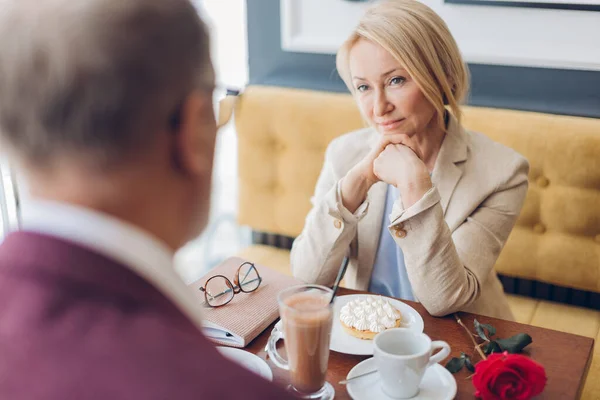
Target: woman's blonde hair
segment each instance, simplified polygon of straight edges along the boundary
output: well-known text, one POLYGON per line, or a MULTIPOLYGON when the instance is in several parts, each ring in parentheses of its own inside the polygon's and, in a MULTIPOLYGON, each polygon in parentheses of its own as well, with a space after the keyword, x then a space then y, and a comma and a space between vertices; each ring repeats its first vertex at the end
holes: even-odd
POLYGON ((377 3, 368 9, 360 21, 358 26, 338 51, 336 61, 338 72, 352 93, 356 92, 351 80, 349 68, 349 53, 354 44, 362 38, 376 43, 385 49, 400 62, 421 89, 425 96, 436 109, 442 127, 446 105, 460 123, 461 116, 460 103, 465 99, 469 89, 469 73, 457 45, 446 24, 432 9, 416 0, 385 0, 377 3))

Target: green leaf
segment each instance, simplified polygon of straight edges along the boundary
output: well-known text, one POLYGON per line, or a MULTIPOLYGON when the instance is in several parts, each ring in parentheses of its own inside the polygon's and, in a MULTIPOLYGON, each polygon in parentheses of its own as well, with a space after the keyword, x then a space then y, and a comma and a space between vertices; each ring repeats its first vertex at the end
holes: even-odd
POLYGON ((500 353, 503 351, 499 344, 495 341, 490 341, 483 349, 485 354, 488 355, 494 353, 500 353))
POLYGON ((474 323, 475 329, 480 338, 481 338, 486 341, 490 341, 492 336, 496 334, 496 330, 492 325, 488 324, 483 324, 479 323, 475 318, 474 323), (486 331, 487 329, 487 333, 486 335, 486 331))
POLYGON ((521 333, 506 339, 497 339, 496 341, 503 351, 507 351, 507 352, 512 354, 521 352, 526 346, 532 343, 532 339, 530 335, 523 333, 521 333))
POLYGON ((471 372, 475 372, 475 369, 469 356, 466 354, 462 352, 461 353, 461 358, 464 359, 466 368, 471 372))
POLYGON ((465 359, 463 358, 453 358, 446 364, 445 368, 450 372, 454 374, 455 373, 461 370, 465 364, 465 359))

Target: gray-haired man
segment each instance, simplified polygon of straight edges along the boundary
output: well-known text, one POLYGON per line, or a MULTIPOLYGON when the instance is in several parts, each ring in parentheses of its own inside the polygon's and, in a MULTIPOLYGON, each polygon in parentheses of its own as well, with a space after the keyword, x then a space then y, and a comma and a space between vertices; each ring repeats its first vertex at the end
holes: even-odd
POLYGON ((200 232, 207 220, 216 127, 212 107, 214 80, 206 30, 189 0, 0 0, 0 137, 4 148, 25 173, 34 200, 29 206, 22 232, 11 234, 0 247, 0 398, 14 400, 55 399, 147 399, 286 398, 286 392, 222 358, 212 344, 200 333, 201 319, 198 304, 172 270, 172 253, 200 232))

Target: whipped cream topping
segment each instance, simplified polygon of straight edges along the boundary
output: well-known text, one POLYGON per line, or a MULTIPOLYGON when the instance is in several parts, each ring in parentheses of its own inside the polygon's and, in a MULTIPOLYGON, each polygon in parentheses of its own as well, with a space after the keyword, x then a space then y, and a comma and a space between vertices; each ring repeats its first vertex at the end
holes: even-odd
POLYGON ((362 331, 380 332, 386 329, 394 327, 397 319, 401 318, 400 312, 393 307, 387 300, 379 296, 367 296, 369 297, 351 301, 343 306, 340 313, 340 320, 346 325, 362 331))

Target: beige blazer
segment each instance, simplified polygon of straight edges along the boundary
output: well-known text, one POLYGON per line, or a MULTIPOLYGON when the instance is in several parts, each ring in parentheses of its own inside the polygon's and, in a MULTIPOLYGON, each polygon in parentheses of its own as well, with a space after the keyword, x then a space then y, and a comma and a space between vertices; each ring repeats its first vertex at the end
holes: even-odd
MULTIPOLYGON (((527 191, 529 166, 526 159, 513 150, 493 141, 481 134, 465 130, 451 117, 446 137, 442 144, 432 175, 433 188, 411 207, 404 210, 401 199, 397 200, 389 217, 389 231, 404 254, 407 272, 415 296, 433 316, 442 316, 458 311, 466 311, 506 319, 514 319, 493 267, 520 213, 527 191)), ((370 189, 364 202, 353 215, 342 204, 340 198, 340 181, 350 169, 365 156, 378 134, 374 129, 368 128, 344 135, 332 141, 327 150, 324 164, 312 200, 313 207, 307 216, 303 231, 294 243, 291 254, 291 264, 293 275, 307 282, 329 285, 333 284, 345 253, 351 256, 345 279, 347 287, 364 290, 368 288, 375 260, 383 220, 387 183, 379 182, 370 189)))

